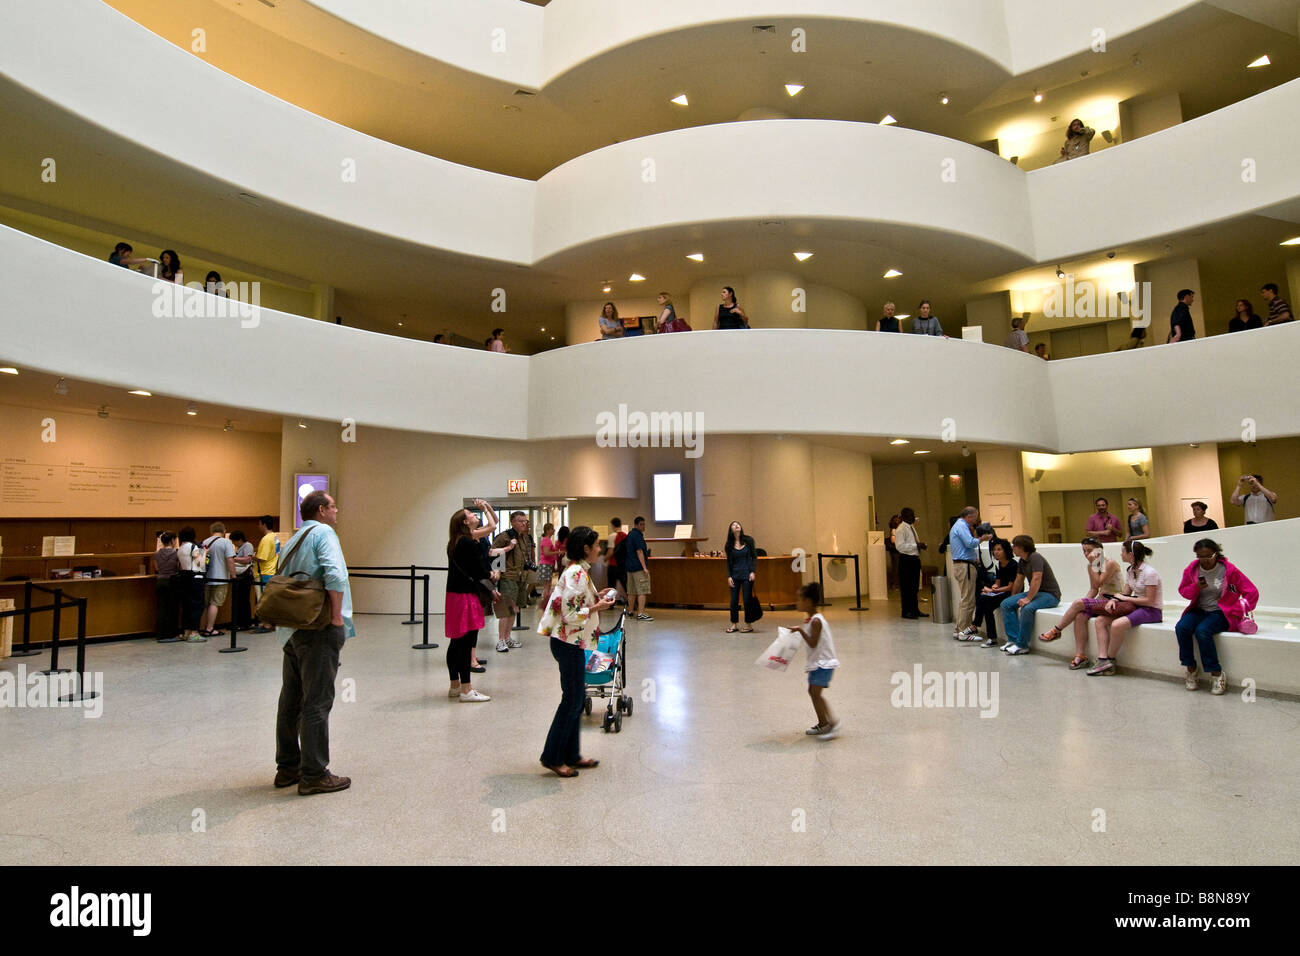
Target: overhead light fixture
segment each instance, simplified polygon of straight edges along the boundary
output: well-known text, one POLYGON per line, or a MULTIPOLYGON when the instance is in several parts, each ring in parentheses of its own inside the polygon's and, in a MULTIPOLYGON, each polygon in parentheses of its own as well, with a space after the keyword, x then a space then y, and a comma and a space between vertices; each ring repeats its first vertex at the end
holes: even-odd
POLYGON ((961 451, 963 457, 969 457, 971 453, 968 444, 963 444, 961 451))
POLYGON ((98 410, 97 414, 100 419, 106 419, 110 416, 106 405, 101 405, 98 410))
POLYGON ((550 339, 550 341, 556 341, 555 336, 551 336, 550 339))
POLYGON ((1043 477, 1045 473, 1045 469, 1041 468, 1037 468, 1029 481, 1033 483, 1039 482, 1043 477))
POLYGON ((883 274, 883 278, 891 278, 903 276, 902 275, 901 271, 891 268, 883 274))
POLYGON ((223 431, 228 432, 232 431, 233 427, 233 423, 232 420, 227 419, 223 427, 223 431))
POLYGON ((915 455, 922 455, 932 453, 928 450, 916 450, 912 453, 915 455))
POLYGON ((792 254, 800 262, 805 261, 813 256, 813 252, 801 251, 797 251, 792 254))
POLYGON ((895 314, 895 318, 899 320, 910 318, 910 314, 903 313, 905 314, 895 314))
POLYGON ((196 416, 198 413, 197 405, 193 402, 189 402, 186 408, 186 414, 189 416, 196 416))
POLYGON ((696 262, 702 263, 704 260, 704 254, 701 252, 697 253, 689 254, 685 257, 696 262))
POLYGON ((18 375, 19 373, 18 369, 13 367, 0 367, 0 374, 18 375))
POLYGON ((1300 245, 1300 236, 1298 236, 1287 240, 1285 240, 1279 244, 1281 245, 1286 246, 1300 245))
POLYGON ((609 293, 612 291, 612 287, 608 285, 604 285, 602 289, 603 293, 609 293))
POLYGON ((152 393, 147 390, 141 389, 137 389, 133 390, 129 390, 129 394, 143 397, 152 397, 152 393))
POLYGON ((879 121, 879 125, 885 126, 889 125, 893 125, 897 123, 896 118, 889 114, 887 114, 879 121))
POLYGON ((790 97, 793 97, 799 94, 805 87, 800 84, 785 84, 785 90, 790 97))
POLYGON ((684 93, 671 100, 671 103, 682 106, 688 106, 689 102, 686 94, 684 93))
POLYGON ((1059 279, 1065 279, 1065 274, 1063 270, 1059 264, 1054 275, 1059 279))
POLYGON ((948 95, 945 93, 941 93, 939 99, 940 103, 945 106, 949 104, 950 101, 948 95))
POLYGON ((66 396, 70 392, 65 378, 60 377, 55 386, 54 390, 57 395, 66 396))
POLYGON ((1041 103, 1044 97, 1042 93, 1035 88, 1033 96, 1033 101, 1036 103, 1041 103))
POLYGON ((302 429, 306 429, 308 426, 303 418, 299 418, 297 422, 297 426, 302 429))
POLYGON ((634 272, 629 277, 628 281, 634 282, 645 281, 645 277, 639 274, 634 272))
POLYGON ((1256 68, 1270 65, 1271 61, 1267 55, 1263 55, 1248 64, 1247 69, 1256 68))
POLYGON ((1013 165, 1018 165, 1019 155, 1011 156, 1008 161, 1013 165))
POLYGON ((900 438, 889 441, 891 445, 903 445, 910 444, 910 440, 902 439, 900 438))

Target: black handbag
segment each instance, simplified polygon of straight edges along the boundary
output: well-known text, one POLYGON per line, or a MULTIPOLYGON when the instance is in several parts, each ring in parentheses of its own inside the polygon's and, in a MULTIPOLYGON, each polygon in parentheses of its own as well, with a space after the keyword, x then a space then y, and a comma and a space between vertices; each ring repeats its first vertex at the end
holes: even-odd
POLYGON ((760 601, 752 590, 744 602, 744 615, 747 623, 752 623, 756 622, 762 618, 764 612, 760 601))

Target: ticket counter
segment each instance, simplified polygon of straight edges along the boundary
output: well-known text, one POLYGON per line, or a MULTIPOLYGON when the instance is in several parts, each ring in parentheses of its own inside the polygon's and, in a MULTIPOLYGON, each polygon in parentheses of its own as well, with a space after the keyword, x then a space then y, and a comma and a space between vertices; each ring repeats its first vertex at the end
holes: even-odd
MULTIPOLYGON (((730 602, 726 559, 722 557, 652 557, 648 558, 651 582, 650 606, 727 609, 730 602)), ((799 589, 804 582, 802 573, 792 570, 796 559, 793 555, 758 557, 754 592, 765 609, 788 609, 794 607, 799 589)))

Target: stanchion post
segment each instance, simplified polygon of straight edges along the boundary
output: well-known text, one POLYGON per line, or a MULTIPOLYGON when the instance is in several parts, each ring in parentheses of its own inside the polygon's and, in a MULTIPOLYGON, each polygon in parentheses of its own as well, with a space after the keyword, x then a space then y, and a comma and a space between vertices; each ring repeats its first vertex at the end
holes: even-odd
MULTIPOLYGON (((420 576, 423 583, 423 617, 422 642, 418 644, 413 644, 411 649, 431 649, 438 648, 438 644, 429 642, 429 608, 428 610, 430 576, 427 574, 420 576)), ((414 616, 414 610, 412 606, 412 616, 414 616)))
POLYGON ((855 582, 856 604, 851 609, 857 611, 867 611, 870 607, 863 607, 861 598, 859 562, 859 557, 856 553, 850 556, 853 558, 855 570, 855 582))
POLYGON ((54 599, 52 625, 51 658, 49 668, 41 673, 48 675, 68 672, 69 668, 58 668, 58 660, 59 642, 61 622, 61 610, 63 602, 63 594, 62 589, 53 589, 54 599))
MULTIPOLYGON (((408 619, 402 622, 405 625, 414 625, 421 622, 415 618, 415 599, 416 565, 410 565, 409 592, 409 614, 408 619)), ((427 643, 427 599, 426 602, 426 608, 425 643, 427 643)), ((427 586, 427 575, 426 577, 426 588, 427 586)))
POLYGON ((830 602, 826 600, 823 578, 823 553, 818 552, 817 556, 818 568, 818 579, 819 589, 821 593, 822 599, 817 606, 821 607, 830 606, 830 602))
POLYGON ((41 652, 30 647, 31 609, 33 590, 32 582, 28 580, 24 585, 23 639, 19 649, 11 651, 11 657, 18 658, 35 656, 41 652))
POLYGON ((98 698, 99 693, 94 691, 87 693, 85 685, 86 612, 88 599, 83 597, 75 599, 78 615, 77 638, 77 665, 76 669, 77 677, 76 689, 71 693, 59 696, 60 701, 74 701, 98 698))
POLYGON ((223 654, 243 652, 249 649, 245 646, 238 646, 237 641, 238 628, 234 625, 234 612, 232 609, 232 625, 230 633, 230 646, 221 648, 217 651, 223 654))

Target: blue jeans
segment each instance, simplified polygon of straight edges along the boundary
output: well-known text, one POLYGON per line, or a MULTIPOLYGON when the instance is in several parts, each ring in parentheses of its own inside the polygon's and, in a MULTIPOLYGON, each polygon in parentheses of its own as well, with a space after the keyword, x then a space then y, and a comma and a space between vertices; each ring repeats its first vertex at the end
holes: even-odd
POLYGON ((1203 671, 1208 673, 1221 672, 1214 636, 1229 629, 1229 623, 1220 608, 1208 612, 1194 606, 1189 606, 1180 618, 1175 627, 1179 647, 1180 661, 1186 669, 1193 670, 1197 667, 1193 645, 1193 637, 1199 647, 1203 671))
POLYGON ((585 698, 585 654, 582 646, 550 638, 550 650, 559 667, 562 695, 547 736, 541 759, 546 766, 572 765, 581 759, 579 738, 585 698))
POLYGON ((1024 597, 1026 592, 1020 592, 1006 598, 1001 604, 1003 615, 1003 629, 1008 641, 1027 648, 1031 639, 1035 614, 1038 609, 1056 607, 1059 603, 1059 597, 1041 591, 1036 597, 1022 608, 1017 608, 1017 602, 1024 597))

